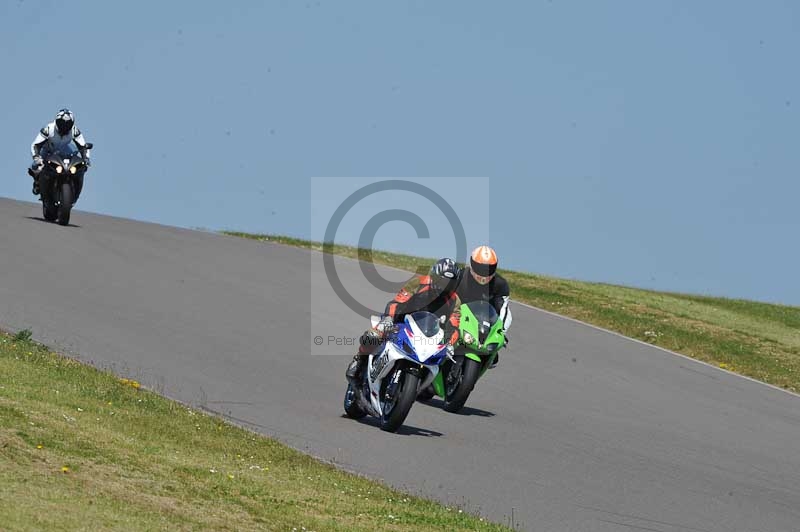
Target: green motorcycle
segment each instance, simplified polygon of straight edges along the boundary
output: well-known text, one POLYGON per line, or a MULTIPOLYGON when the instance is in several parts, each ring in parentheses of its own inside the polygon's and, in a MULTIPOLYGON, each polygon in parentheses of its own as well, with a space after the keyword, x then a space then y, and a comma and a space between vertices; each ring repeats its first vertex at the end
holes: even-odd
POLYGON ((460 340, 454 352, 453 361, 447 361, 430 386, 420 392, 417 399, 428 400, 435 395, 444 398, 444 410, 457 413, 465 404, 477 381, 488 369, 494 361, 498 351, 507 344, 503 332, 503 322, 492 305, 485 301, 475 301, 461 305, 460 340))

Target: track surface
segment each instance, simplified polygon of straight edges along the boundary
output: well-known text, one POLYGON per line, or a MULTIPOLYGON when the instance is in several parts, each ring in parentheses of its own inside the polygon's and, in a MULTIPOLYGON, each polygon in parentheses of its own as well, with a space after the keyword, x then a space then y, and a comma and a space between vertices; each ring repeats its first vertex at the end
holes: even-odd
MULTIPOLYGON (((436 406, 417 402, 400 434, 385 434, 370 423, 342 418, 343 372, 354 348, 313 345, 314 335, 356 337, 366 324, 341 304, 326 281, 319 254, 289 247, 76 212, 68 229, 42 222, 39 205, 0 199, 0 327, 33 329, 35 338, 142 382, 170 396, 222 413, 298 448, 405 489, 479 511, 495 521, 508 523, 512 514, 521 529, 549 531, 800 531, 800 398, 633 341, 519 305, 513 305, 512 347, 503 354, 500 366, 478 384, 465 415, 449 415, 436 406)), ((342 259, 336 263, 347 287, 363 277, 356 262, 342 259)), ((386 296, 364 285, 352 291, 359 300, 380 306, 386 296)))

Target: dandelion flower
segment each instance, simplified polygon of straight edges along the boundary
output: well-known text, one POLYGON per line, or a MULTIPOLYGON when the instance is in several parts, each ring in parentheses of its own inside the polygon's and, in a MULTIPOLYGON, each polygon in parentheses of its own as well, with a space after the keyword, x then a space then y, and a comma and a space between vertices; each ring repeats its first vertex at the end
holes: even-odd
POLYGON ((70 470, 68 466, 62 466, 61 471, 64 473, 68 473, 70 470))
POLYGON ((44 446, 40 444, 35 447, 38 449, 42 449, 43 447, 44 446))

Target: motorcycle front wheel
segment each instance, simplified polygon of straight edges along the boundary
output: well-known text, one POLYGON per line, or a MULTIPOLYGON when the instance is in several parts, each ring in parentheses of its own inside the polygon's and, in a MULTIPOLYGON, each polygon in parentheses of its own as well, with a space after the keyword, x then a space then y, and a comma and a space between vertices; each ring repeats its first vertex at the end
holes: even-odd
POLYGON ((408 372, 403 368, 397 368, 387 378, 387 384, 381 404, 382 415, 380 419, 380 426, 382 430, 395 433, 405 420, 416 398, 419 381, 418 376, 408 372))
POLYGON ((59 225, 65 226, 69 225, 70 218, 73 201, 73 192, 72 185, 68 182, 61 184, 60 204, 58 208, 58 219, 57 221, 59 225))
POLYGON ((480 374, 481 365, 477 362, 469 358, 465 357, 461 371, 461 375, 452 383, 446 385, 445 402, 443 407, 445 411, 453 413, 458 412, 465 404, 470 394, 473 390, 480 374))

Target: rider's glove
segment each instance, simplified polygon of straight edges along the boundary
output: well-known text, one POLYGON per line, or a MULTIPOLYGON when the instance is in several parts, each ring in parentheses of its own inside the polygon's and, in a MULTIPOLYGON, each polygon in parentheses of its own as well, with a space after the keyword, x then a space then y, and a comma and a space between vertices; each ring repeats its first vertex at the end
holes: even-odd
POLYGON ((384 316, 376 326, 375 329, 379 332, 384 335, 393 329, 394 325, 394 320, 389 316, 384 316))
POLYGON ((446 346, 446 357, 452 361, 453 361, 454 347, 451 343, 446 346))
POLYGON ((40 155, 36 155, 34 156, 33 157, 33 166, 39 168, 40 168, 44 165, 43 160, 43 159, 40 155))

